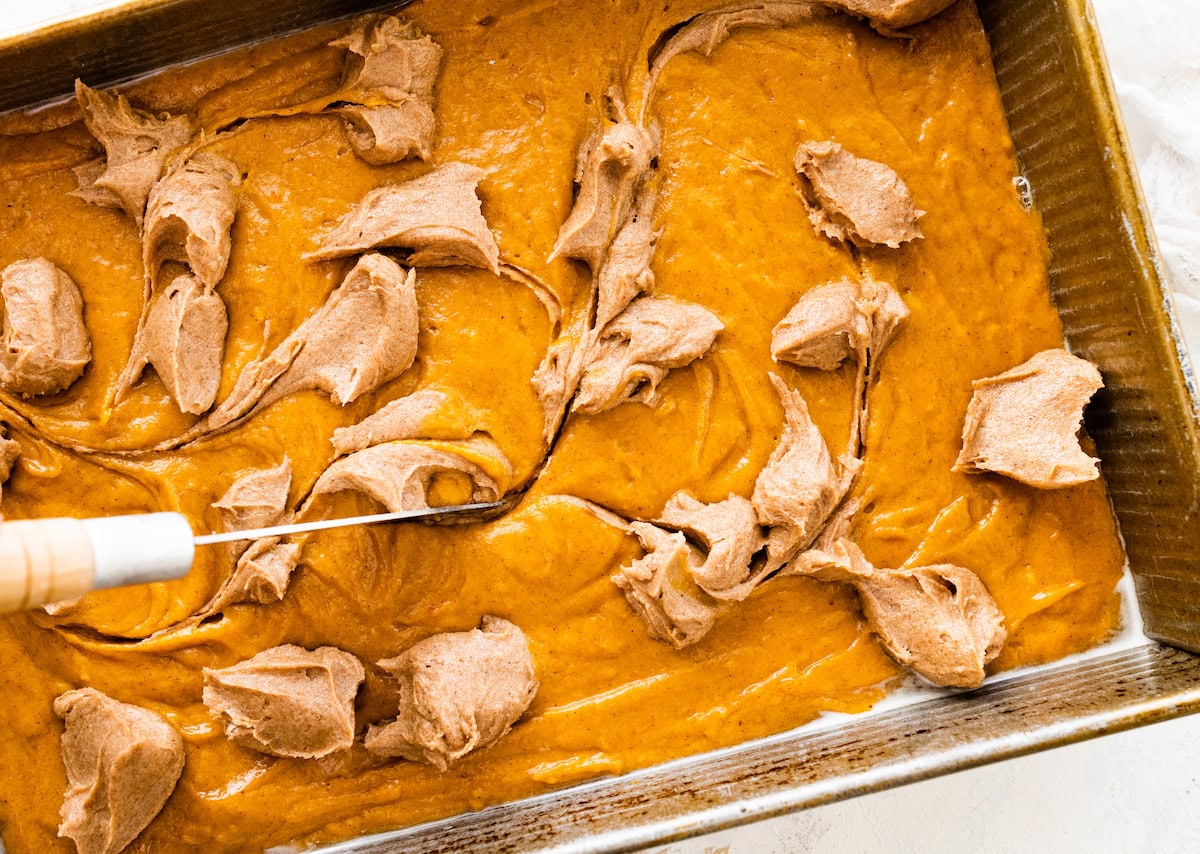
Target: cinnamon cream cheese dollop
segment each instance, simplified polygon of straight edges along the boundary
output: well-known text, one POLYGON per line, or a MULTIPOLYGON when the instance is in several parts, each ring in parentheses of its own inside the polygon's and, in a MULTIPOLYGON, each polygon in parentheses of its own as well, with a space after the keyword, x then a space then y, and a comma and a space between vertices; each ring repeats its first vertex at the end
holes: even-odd
POLYGON ((481 417, 457 392, 449 389, 425 389, 392 401, 354 425, 335 429, 331 440, 335 453, 340 456, 392 441, 419 439, 466 440, 480 429, 481 417))
POLYGON ((228 325, 227 309, 223 301, 194 276, 189 274, 176 277, 160 292, 151 297, 144 323, 135 336, 130 358, 118 381, 114 402, 119 403, 125 400, 146 367, 151 366, 182 413, 201 414, 211 407, 217 395, 221 377, 221 366, 228 325))
POLYGON ((771 373, 770 378, 778 393, 784 410, 783 434, 756 481, 751 500, 760 523, 769 527, 767 538, 767 555, 768 573, 778 569, 814 540, 844 495, 858 469, 859 461, 843 458, 841 472, 836 468, 825 441, 810 416, 806 401, 798 392, 788 388, 777 375, 771 373))
POLYGON ((433 96, 442 56, 441 47, 410 22, 403 22, 394 15, 366 15, 356 21, 346 36, 332 42, 330 46, 347 48, 348 53, 343 75, 341 105, 334 111, 345 119, 346 136, 356 154, 372 165, 392 164, 413 156, 427 161, 432 153, 436 121, 433 109, 433 96))
POLYGON ((0 386, 12 393, 28 396, 54 393, 65 389, 81 376, 92 355, 91 341, 83 319, 83 301, 78 287, 68 275, 48 260, 40 257, 12 263, 0 273, 0 294, 3 298, 3 339, 0 343, 0 386))
POLYGON ((772 331, 772 355, 776 361, 827 371, 835 370, 846 359, 864 362, 869 349, 876 360, 911 313, 893 286, 883 282, 843 280, 821 285, 805 293, 772 331))
POLYGON ((436 125, 435 118, 430 105, 418 100, 406 100, 394 105, 373 106, 349 105, 337 108, 336 113, 344 119, 346 136, 353 150, 365 161, 373 165, 396 163, 411 157, 427 161, 431 158, 436 125))
POLYGON ((313 487, 311 497, 350 489, 370 496, 384 505, 391 512, 430 508, 429 493, 434 479, 440 476, 465 476, 469 483, 469 494, 462 503, 495 501, 506 492, 512 477, 512 466, 502 451, 490 438, 480 436, 461 442, 442 442, 394 441, 368 447, 336 461, 327 468, 313 487))
POLYGON ((714 599, 742 601, 752 592, 759 579, 751 571, 751 561, 765 542, 753 504, 745 498, 733 495, 717 503, 705 504, 686 492, 678 492, 669 500, 658 519, 660 525, 678 530, 703 543, 708 552, 702 565, 692 570, 692 576, 697 585, 714 599))
POLYGON ((708 353, 724 325, 715 315, 701 306, 664 297, 646 296, 634 301, 606 327, 590 353, 573 407, 575 411, 592 414, 606 411, 631 400, 654 406, 660 398, 658 386, 670 370, 688 365, 708 353))
MULTIPOLYGON (((14 466, 21 451, 20 442, 7 438, 5 428, 0 424, 0 485, 6 483, 11 475, 14 466)), ((0 522, 4 515, 0 512, 0 522)))
POLYGON ((595 278, 597 303, 594 328, 601 331, 638 296, 651 290, 654 284, 654 276, 650 266, 661 231, 654 230, 652 220, 656 197, 653 192, 643 189, 630 209, 627 217, 610 244, 595 278))
POLYGON ((995 472, 1040 489, 1054 489, 1077 485, 1099 477, 1098 460, 1085 453, 1079 445, 1078 435, 1086 403, 1104 384, 1097 367, 1061 349, 1042 351, 1004 374, 975 381, 963 429, 963 446, 953 470, 966 473, 995 472))
POLYGON ((266 604, 282 600, 287 590, 291 577, 299 562, 302 547, 298 543, 286 542, 277 537, 254 540, 238 559, 234 571, 221 586, 211 602, 200 612, 200 616, 217 613, 233 605, 245 603, 266 604))
POLYGON ((806 576, 825 581, 850 583, 857 589, 866 619, 892 657, 936 685, 959 688, 976 688, 984 681, 986 665, 998 656, 1007 638, 1003 617, 986 587, 972 571, 948 564, 890 569, 875 568, 852 541, 840 539, 827 551, 808 551, 784 570, 784 574, 806 576))
POLYGON ((65 692, 54 701, 54 713, 66 722, 61 747, 68 783, 62 807, 59 836, 72 838, 79 854, 115 854, 128 846, 156 817, 175 788, 186 760, 182 737, 163 717, 149 710, 116 701, 89 687, 65 692))
POLYGON ((530 706, 539 688, 534 663, 525 634, 511 622, 495 616, 484 616, 480 628, 465 632, 436 634, 419 642, 395 658, 379 662, 379 666, 397 680, 399 689, 398 712, 396 720, 370 727, 364 741, 367 751, 386 757, 401 757, 444 769, 469 752, 489 746, 504 736, 530 706))
POLYGON ((160 268, 170 261, 186 266, 209 291, 219 283, 227 267, 232 246, 230 232, 236 214, 237 200, 234 190, 242 183, 237 165, 224 158, 202 153, 193 157, 158 181, 151 190, 148 201, 143 238, 143 258, 147 281, 154 283, 160 268))
POLYGON ((351 653, 329 646, 310 651, 292 644, 271 648, 228 668, 204 670, 203 703, 224 723, 226 735, 232 741, 253 750, 280 757, 319 758, 352 745, 355 731, 354 699, 365 674, 362 664, 351 653))
POLYGON ((661 137, 656 127, 643 128, 629 118, 622 100, 616 93, 606 96, 613 119, 595 127, 578 152, 575 182, 579 189, 571 211, 562 226, 550 256, 551 260, 560 256, 584 260, 594 273, 599 271, 603 260, 617 232, 627 220, 635 202, 635 196, 659 151, 661 137))
POLYGON ((425 175, 399 184, 384 186, 371 191, 326 235, 317 249, 302 256, 305 261, 316 262, 350 256, 372 249, 388 247, 410 250, 405 262, 411 266, 472 266, 499 273, 499 249, 483 215, 477 188, 485 173, 481 168, 458 162, 451 162, 438 167, 425 175))
POLYGON ((800 145, 794 160, 794 167, 800 179, 802 197, 814 227, 831 239, 850 243, 860 248, 881 245, 897 248, 903 243, 922 237, 917 221, 925 213, 916 209, 909 189, 896 173, 886 165, 855 156, 834 142, 812 142, 800 145))
POLYGON ((219 499, 212 504, 220 512, 225 530, 230 531, 267 527, 285 523, 290 514, 285 511, 292 478, 291 461, 285 456, 279 466, 252 471, 236 479, 219 499))
POLYGON ((418 320, 414 270, 406 271, 386 256, 373 253, 362 256, 325 303, 267 356, 245 366, 229 396, 211 414, 173 444, 177 445, 242 420, 293 392, 316 388, 329 394, 335 404, 343 406, 406 371, 413 363, 417 350, 418 320))
POLYGON ((584 359, 592 340, 593 331, 587 328, 581 313, 569 333, 560 336, 551 342, 542 360, 531 377, 530 383, 538 399, 543 415, 543 438, 546 448, 550 447, 566 413, 567 408, 578 386, 584 366, 584 359))
POLYGON ((704 578, 704 555, 679 532, 670 532, 646 522, 633 522, 625 529, 637 537, 647 554, 620 569, 610 579, 624 594, 631 607, 645 625, 649 634, 679 649, 700 641, 711 629, 720 611, 720 604, 707 595, 696 583, 697 572, 704 578))
MULTIPOLYGON (((278 536, 256 540, 244 549, 238 544, 232 544, 233 553, 238 555, 233 573, 224 581, 209 604, 198 613, 203 616, 220 611, 229 606, 245 602, 267 603, 282 600, 302 550, 298 544, 283 541, 278 536)), ((213 506, 220 510, 225 531, 258 528, 290 523, 293 515, 286 509, 292 476, 290 460, 286 457, 276 468, 254 471, 239 478, 213 506)))
POLYGON ((92 89, 76 79, 75 90, 87 129, 105 148, 105 159, 84 164, 74 170, 80 185, 75 194, 90 204, 123 209, 141 230, 150 191, 161 177, 168 155, 185 144, 192 137, 192 129, 187 119, 180 116, 159 118, 133 108, 124 96, 92 89))

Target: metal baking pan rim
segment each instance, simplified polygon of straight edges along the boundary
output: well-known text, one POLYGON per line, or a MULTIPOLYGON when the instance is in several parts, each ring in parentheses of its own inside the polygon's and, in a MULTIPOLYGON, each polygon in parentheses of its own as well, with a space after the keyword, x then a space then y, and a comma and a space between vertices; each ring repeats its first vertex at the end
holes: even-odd
POLYGON ((1200 657, 1152 642, 1102 656, 1087 656, 1066 665, 1049 664, 954 697, 925 700, 884 712, 866 712, 838 725, 801 728, 728 747, 407 828, 368 835, 317 849, 323 854, 380 854, 404 851, 519 851, 606 852, 631 851, 716 831, 1149 724, 1200 711, 1200 657), (862 760, 842 773, 805 780, 803 762, 795 757, 806 752, 823 760, 833 752, 854 753, 862 760), (1070 708, 1080 697, 1074 692, 1099 673, 1109 680, 1090 699, 1095 708, 1072 715, 1070 708), (765 772, 778 776, 755 792, 743 793, 772 764, 765 772), (1030 716, 1060 715, 1055 721, 1028 727, 1030 716), (747 770, 743 776, 727 774, 732 765, 747 770), (996 731, 995 718, 1005 723, 996 731))
MULTIPOLYGON (((504 804, 421 825, 350 840, 322 849, 328 852, 372 852, 446 849, 607 851, 632 849, 703 833, 1178 716, 1200 711, 1200 658, 1155 642, 1071 664, 1049 665, 1027 675, 995 680, 974 692, 857 717, 838 726, 793 731, 504 804), (806 779, 810 755, 831 762, 821 778, 806 779), (803 760, 781 754, 793 749, 810 751, 803 760), (906 757, 888 757, 898 746, 906 757), (869 766, 865 750, 877 749, 869 766), (1048 707, 1045 691, 1057 691, 1048 707)), ((0 100, 0 109, 35 107, 68 94, 61 82, 83 73, 96 85, 113 85, 185 61, 194 61, 256 41, 375 8, 406 5, 368 0, 293 0, 242 10, 225 0, 116 0, 0 38, 0 68, 28 67, 29 54, 44 56, 61 45, 86 43, 89 34, 107 33, 108 41, 67 74, 33 88, 44 96, 16 102, 0 100), (206 6, 214 10, 208 26, 216 32, 237 20, 244 28, 232 40, 185 57, 165 57, 150 45, 127 61, 112 59, 113 39, 135 20, 163 21, 163 15, 197 12, 206 6)), ((1165 413, 1182 434, 1180 464, 1195 493, 1200 399, 1169 291, 1163 287, 1155 240, 1087 0, 980 0, 981 11, 1045 4, 1070 25, 1099 124, 1094 133, 1103 147, 1112 197, 1124 219, 1121 230, 1141 279, 1157 296, 1157 304, 1146 303, 1171 348, 1169 396, 1179 409, 1165 413)), ((1138 600, 1153 603, 1153 581, 1164 578, 1179 584, 1175 569, 1146 566, 1138 600)), ((1196 631, 1199 596, 1190 590, 1183 633, 1196 631)), ((1186 647, 1188 639, 1169 627, 1150 629, 1150 635, 1186 647)))

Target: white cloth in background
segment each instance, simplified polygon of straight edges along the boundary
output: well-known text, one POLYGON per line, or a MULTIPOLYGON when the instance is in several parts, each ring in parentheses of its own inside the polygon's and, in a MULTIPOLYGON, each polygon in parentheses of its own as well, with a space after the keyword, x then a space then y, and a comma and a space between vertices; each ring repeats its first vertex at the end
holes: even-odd
POLYGON ((1200 360, 1200 0, 1092 0, 1110 65, 1170 285, 1174 288, 1181 321, 1194 361, 1200 360))

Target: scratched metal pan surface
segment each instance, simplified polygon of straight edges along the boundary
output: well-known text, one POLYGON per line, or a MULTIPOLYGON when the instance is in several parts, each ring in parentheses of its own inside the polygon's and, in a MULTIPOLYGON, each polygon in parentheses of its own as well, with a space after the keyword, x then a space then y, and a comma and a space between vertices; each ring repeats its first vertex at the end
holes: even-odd
MULTIPOLYGON (((1173 312, 1091 11, 1084 0, 978 0, 1019 159, 1044 219, 1052 253, 1050 281, 1072 350, 1100 365, 1107 385, 1088 408, 1086 424, 1097 445, 1124 539, 1148 644, 1018 675, 977 690, 855 719, 835 726, 797 731, 409 829, 354 840, 327 850, 340 852, 630 850, 836 800, 1200 710, 1200 626, 1200 449, 1195 388, 1173 312)), ((372 8, 403 5, 365 0, 136 0, 0 40, 0 112, 66 97, 77 75, 96 85, 112 85, 176 64, 372 8)))

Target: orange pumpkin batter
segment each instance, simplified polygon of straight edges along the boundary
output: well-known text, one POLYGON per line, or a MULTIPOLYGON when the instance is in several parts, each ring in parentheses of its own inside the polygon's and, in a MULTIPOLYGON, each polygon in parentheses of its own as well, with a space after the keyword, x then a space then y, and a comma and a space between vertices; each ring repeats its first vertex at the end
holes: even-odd
MULTIPOLYGON (((93 594, 55 616, 36 611, 0 618, 0 827, 9 852, 73 850, 55 835, 65 784, 53 698, 80 685, 161 713, 183 734, 187 753, 184 774, 165 808, 128 850, 253 850, 285 842, 320 843, 433 819, 789 729, 825 711, 862 712, 899 684, 903 674, 867 628, 852 589, 805 579, 775 579, 724 615, 703 641, 680 652, 650 638, 608 575, 640 552, 635 541, 556 495, 587 497, 631 517, 652 518, 679 488, 708 501, 748 494, 780 435, 781 408, 767 375, 774 370, 803 394, 831 448, 846 442, 855 367, 825 373, 775 366, 770 357, 770 330, 808 288, 860 272, 859 260, 813 231, 790 168, 800 141, 828 138, 903 175, 921 209, 924 240, 863 253, 860 268, 898 288, 913 314, 888 352, 872 396, 855 540, 879 564, 954 562, 977 572, 1005 614, 1009 639, 993 670, 1049 661, 1102 642, 1118 625, 1122 553, 1102 482, 1044 492, 998 477, 951 473, 973 380, 999 373, 1063 339, 1047 286, 1045 243, 1037 213, 1024 211, 1012 181, 1018 173, 984 35, 973 6, 965 0, 900 41, 842 14, 783 29, 737 31, 709 57, 684 53, 665 66, 648 109, 663 130, 655 291, 704 305, 726 324, 711 355, 667 377, 657 409, 630 403, 596 416, 571 416, 548 464, 516 508, 497 521, 465 527, 385 526, 313 534, 283 602, 230 607, 221 619, 163 634, 205 604, 232 568, 226 552, 204 550, 182 581, 93 594), (273 759, 232 744, 201 702, 202 667, 227 667, 273 645, 340 646, 368 665, 355 712, 359 729, 395 714, 395 687, 371 666, 435 632, 471 629, 485 613, 508 618, 528 634, 541 687, 527 716, 498 743, 441 771, 411 762, 379 760, 357 746, 320 760, 273 759)), ((555 332, 533 290, 489 272, 458 267, 418 271, 420 334, 417 363, 397 380, 341 409, 317 391, 294 393, 234 430, 183 449, 140 457, 68 452, 63 443, 113 450, 147 447, 184 432, 196 418, 179 412, 151 372, 119 406, 110 402, 138 320, 143 290, 139 236, 128 217, 75 199, 73 168, 98 150, 70 104, 0 120, 0 266, 34 255, 49 258, 79 283, 95 354, 89 370, 63 394, 29 400, 5 397, 0 415, 23 451, 2 498, 6 517, 86 516, 180 509, 202 533, 218 523, 211 505, 241 473, 292 459, 294 507, 333 458, 330 434, 418 387, 453 388, 480 411, 523 485, 542 465, 542 411, 529 381, 555 332)), ((434 162, 463 161, 487 170, 478 192, 505 259, 538 275, 568 306, 590 286, 584 265, 548 256, 571 205, 576 152, 611 82, 643 83, 648 49, 665 29, 715 2, 421 2, 403 11, 443 47, 434 162)), ((299 257, 370 189, 427 171, 419 161, 372 167, 351 153, 337 117, 305 114, 245 121, 207 146, 243 170, 231 263, 219 287, 230 320, 218 402, 228 394, 242 367, 277 344, 321 303, 353 263, 306 265, 299 257)), ((346 28, 334 25, 158 75, 127 90, 139 107, 188 113, 210 131, 333 90, 344 52, 326 45, 346 28)), ((370 499, 344 492, 321 498, 315 509, 329 517, 377 510, 370 499)))

